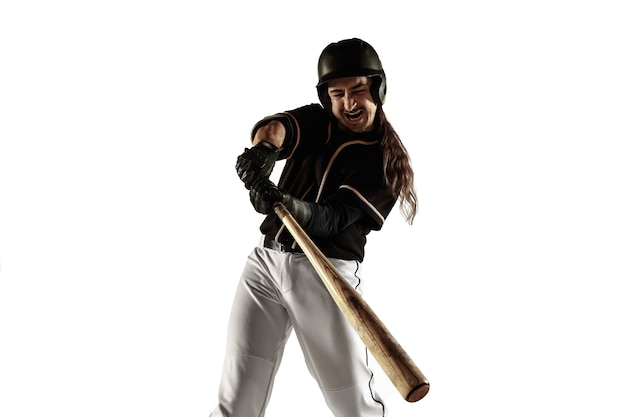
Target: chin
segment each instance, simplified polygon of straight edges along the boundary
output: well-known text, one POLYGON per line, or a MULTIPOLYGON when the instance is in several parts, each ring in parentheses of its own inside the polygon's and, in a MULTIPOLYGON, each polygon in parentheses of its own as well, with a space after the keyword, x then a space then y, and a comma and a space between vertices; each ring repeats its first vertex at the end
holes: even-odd
POLYGON ((340 128, 341 130, 348 131, 354 133, 363 133, 368 131, 371 130, 371 126, 362 123, 358 124, 344 123, 340 123, 340 128))

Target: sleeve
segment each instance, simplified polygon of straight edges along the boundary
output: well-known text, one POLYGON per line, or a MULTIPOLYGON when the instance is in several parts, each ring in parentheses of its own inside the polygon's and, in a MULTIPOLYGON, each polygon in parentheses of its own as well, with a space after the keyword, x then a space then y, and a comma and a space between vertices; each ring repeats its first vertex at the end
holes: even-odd
POLYGON ((285 126, 286 132, 285 141, 279 155, 279 159, 288 159, 292 157, 296 154, 309 153, 313 151, 316 147, 323 145, 329 136, 329 132, 330 120, 327 112, 319 104, 312 104, 295 109, 275 114, 264 118, 255 124, 251 132, 252 139, 258 129, 273 120, 277 120, 285 126))
POLYGON ((347 184, 341 186, 341 189, 350 191, 358 202, 359 206, 366 214, 362 219, 367 229, 374 230, 379 230, 383 227, 384 222, 391 211, 397 200, 388 189, 381 189, 377 192, 371 188, 360 189, 347 184))
POLYGON ((313 236, 324 237, 335 235, 339 233, 352 224, 363 218, 366 214, 357 202, 346 192, 341 190, 328 200, 321 203, 310 203, 312 213, 311 218, 306 227, 306 231, 313 236))
MULTIPOLYGON (((363 155, 356 166, 342 180, 338 187, 341 192, 349 194, 354 205, 359 206, 365 214, 361 220, 366 228, 373 230, 380 230, 396 202, 397 198, 392 191, 390 186, 386 182, 384 178, 384 171, 382 157, 378 152, 373 152, 368 155, 363 155)), ((353 159, 357 160, 356 156, 353 159)))

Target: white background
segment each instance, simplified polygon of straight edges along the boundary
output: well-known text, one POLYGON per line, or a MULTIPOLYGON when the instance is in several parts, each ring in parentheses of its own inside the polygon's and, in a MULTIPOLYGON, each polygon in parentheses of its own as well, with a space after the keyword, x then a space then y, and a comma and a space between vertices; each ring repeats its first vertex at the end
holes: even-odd
MULTIPOLYGON (((495 1, 225 2, 128 0, 124 1, 5 1, 0 9, 0 417, 62 416, 205 417, 215 404, 231 297, 248 252, 257 243, 259 222, 234 171, 235 157, 246 147, 251 126, 262 116, 317 101, 315 90, 317 57, 326 44, 356 35, 377 48, 389 77, 386 112, 412 154, 421 213, 410 227, 395 208, 382 231, 371 235, 364 268, 366 299, 431 381, 431 393, 418 403, 405 403, 381 372, 377 380, 393 416, 537 416, 574 415, 623 416, 626 369, 624 331, 625 232, 624 153, 626 102, 625 15, 616 1, 495 1)), ((304 365, 294 337, 279 374, 267 416, 331 416, 304 365)))

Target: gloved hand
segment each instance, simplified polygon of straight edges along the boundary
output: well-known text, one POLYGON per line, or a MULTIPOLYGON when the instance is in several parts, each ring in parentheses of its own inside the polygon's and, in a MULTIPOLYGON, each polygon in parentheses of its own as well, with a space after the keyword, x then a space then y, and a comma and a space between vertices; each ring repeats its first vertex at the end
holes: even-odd
POLYGON ((284 198, 284 194, 273 182, 266 178, 261 178, 252 182, 250 186, 250 200, 256 211, 262 214, 269 214, 273 212, 273 205, 277 202, 283 202, 284 198))
POLYGON ((273 205, 278 202, 282 203, 301 226, 306 229, 312 217, 313 209, 313 203, 308 202, 295 198, 289 194, 279 189, 273 182, 266 178, 261 178, 252 183, 250 189, 250 200, 256 211, 262 214, 269 214, 273 212, 273 205))
POLYGON ((269 178, 277 160, 280 152, 279 148, 268 142, 260 142, 251 148, 246 148, 242 154, 238 156, 236 164, 236 170, 238 175, 243 182, 246 188, 250 189, 251 184, 258 179, 269 178))

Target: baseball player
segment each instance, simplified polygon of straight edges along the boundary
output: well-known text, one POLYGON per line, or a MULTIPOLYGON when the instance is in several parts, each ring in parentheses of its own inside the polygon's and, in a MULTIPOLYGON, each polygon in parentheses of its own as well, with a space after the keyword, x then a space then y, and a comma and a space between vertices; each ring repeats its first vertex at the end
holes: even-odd
POLYGON ((252 205, 257 212, 267 215, 259 228, 263 237, 247 258, 234 299, 228 328, 227 345, 217 404, 210 417, 263 417, 285 346, 292 332, 296 334, 310 372, 319 385, 328 406, 336 417, 380 417, 386 415, 385 405, 372 386, 373 375, 368 366, 368 351, 336 305, 312 266, 273 211, 274 202, 282 202, 340 273, 358 290, 360 281, 359 266, 363 260, 367 234, 380 228, 398 200, 406 220, 411 223, 416 213, 417 201, 413 184, 413 172, 406 150, 382 109, 386 92, 386 79, 380 59, 372 46, 360 39, 346 39, 326 46, 319 57, 317 90, 321 104, 312 104, 270 116, 258 122, 252 129, 252 145, 237 158, 236 171, 249 192, 252 205), (269 178, 278 159, 286 160, 278 185, 269 178))

